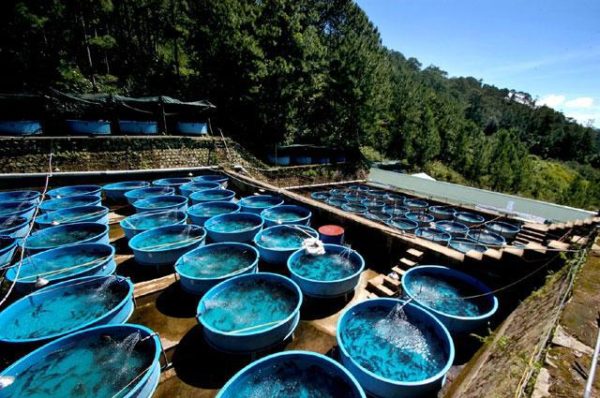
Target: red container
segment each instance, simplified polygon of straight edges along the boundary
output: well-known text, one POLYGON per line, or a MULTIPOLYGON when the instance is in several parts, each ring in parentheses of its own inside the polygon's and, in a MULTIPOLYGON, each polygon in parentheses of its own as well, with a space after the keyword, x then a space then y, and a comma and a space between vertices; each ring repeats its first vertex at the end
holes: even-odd
POLYGON ((325 225, 320 227, 319 227, 318 231, 320 240, 324 243, 341 245, 344 241, 344 232, 345 232, 343 228, 337 225, 325 225))

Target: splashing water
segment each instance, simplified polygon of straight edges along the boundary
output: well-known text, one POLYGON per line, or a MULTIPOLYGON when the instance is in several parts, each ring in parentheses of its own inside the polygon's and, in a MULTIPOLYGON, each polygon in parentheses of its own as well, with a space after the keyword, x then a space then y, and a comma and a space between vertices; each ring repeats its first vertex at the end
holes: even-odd
POLYGON ((296 258, 294 262, 290 265, 293 272, 307 279, 325 281, 332 281, 346 278, 356 273, 359 269, 361 264, 351 256, 353 250, 348 248, 339 253, 327 252, 323 249, 324 253, 320 254, 304 253, 296 258))

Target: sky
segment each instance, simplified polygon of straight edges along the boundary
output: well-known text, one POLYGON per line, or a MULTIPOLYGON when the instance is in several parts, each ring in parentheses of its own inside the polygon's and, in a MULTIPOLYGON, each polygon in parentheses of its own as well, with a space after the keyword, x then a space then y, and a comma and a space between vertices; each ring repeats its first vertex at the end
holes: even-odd
POLYGON ((538 104, 546 104, 585 124, 592 120, 595 127, 600 127, 600 0, 356 0, 378 28, 385 46, 401 52, 407 57, 416 57, 424 66, 435 65, 448 72, 450 76, 472 76, 500 88, 507 88, 530 93, 538 104))

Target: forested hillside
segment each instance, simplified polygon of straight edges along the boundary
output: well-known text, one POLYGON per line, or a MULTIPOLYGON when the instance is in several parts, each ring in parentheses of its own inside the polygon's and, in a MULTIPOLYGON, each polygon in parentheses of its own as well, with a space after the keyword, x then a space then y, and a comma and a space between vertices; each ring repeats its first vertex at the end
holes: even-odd
POLYGON ((450 78, 436 66, 423 67, 418 61, 382 47, 379 34, 363 11, 351 0, 272 0, 254 1, 232 0, 56 0, 38 1, 4 1, 0 27, 1 91, 42 91, 52 87, 79 92, 115 92, 134 95, 169 94, 187 99, 208 98, 217 105, 216 123, 248 145, 264 150, 265 144, 297 142, 362 148, 367 152, 404 161, 408 169, 425 169, 442 178, 448 178, 479 186, 585 207, 600 206, 599 131, 580 125, 548 107, 538 106, 529 94, 487 85, 472 77, 450 78))

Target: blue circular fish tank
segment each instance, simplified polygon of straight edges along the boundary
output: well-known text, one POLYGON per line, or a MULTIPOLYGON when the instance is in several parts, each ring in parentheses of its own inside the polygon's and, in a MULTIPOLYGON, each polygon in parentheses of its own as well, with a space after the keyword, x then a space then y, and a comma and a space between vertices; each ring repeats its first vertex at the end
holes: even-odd
POLYGON ((367 207, 361 204, 356 204, 348 202, 346 203, 341 205, 341 209, 349 213, 356 214, 363 214, 367 212, 367 207))
POLYGON ((189 252, 180 257, 175 264, 175 270, 179 277, 182 290, 192 294, 201 295, 220 282, 236 276, 248 273, 254 273, 258 271, 259 251, 246 243, 226 242, 205 245, 189 252))
POLYGON ((240 207, 241 205, 242 212, 247 212, 259 214, 264 210, 277 206, 281 205, 284 203, 283 199, 277 196, 269 195, 254 195, 242 198, 239 202, 240 207))
POLYGON ((105 224, 85 222, 77 223, 54 226, 42 229, 31 235, 23 242, 24 249, 29 253, 35 253, 67 245, 86 243, 100 243, 109 244, 109 226, 105 224))
POLYGON ((203 226, 208 219, 215 216, 223 214, 236 213, 240 212, 241 208, 239 204, 232 202, 215 201, 213 202, 205 202, 199 203, 188 208, 187 213, 192 223, 198 225, 203 226))
POLYGON ((300 249, 290 256, 287 263, 292 278, 298 285, 306 296, 325 298, 342 296, 354 290, 359 283, 361 274, 365 267, 365 262, 362 256, 356 251, 346 246, 331 244, 324 244, 325 254, 315 254, 309 253, 304 249, 300 249))
POLYGON ((367 192, 368 197, 372 199, 381 200, 385 200, 385 199, 387 196, 387 192, 383 190, 375 189, 369 189, 367 192))
POLYGON ((362 199, 361 204, 365 206, 369 211, 372 210, 378 210, 382 211, 385 206, 385 202, 380 200, 366 199, 362 199))
POLYGON ((482 244, 489 247, 495 247, 497 248, 506 245, 506 240, 501 235, 488 231, 484 229, 470 229, 466 237, 474 242, 482 244))
POLYGON ((274 346, 282 342, 292 335, 299 322, 302 299, 302 293, 297 285, 290 279, 277 274, 261 272, 237 276, 220 283, 209 290, 199 302, 197 310, 197 319, 202 326, 206 341, 213 347, 219 350, 227 352, 253 352, 263 350, 274 346))
POLYGON ((452 365, 455 354, 452 338, 444 325, 429 312, 416 304, 396 299, 376 298, 360 302, 347 309, 340 317, 336 334, 342 365, 352 373, 366 392, 375 397, 385 398, 408 397, 426 397, 435 396, 444 383, 446 374, 452 365))
POLYGON ((19 360, 0 373, 0 379, 9 381, 1 391, 1 397, 76 398, 92 396, 97 397, 108 397, 147 398, 151 397, 159 382, 161 345, 158 335, 144 326, 128 324, 118 325, 113 324, 93 327, 67 335, 42 346, 19 360))
POLYGON ((48 212, 55 211, 63 209, 69 209, 74 207, 87 206, 96 206, 101 205, 101 200, 100 196, 92 195, 81 195, 83 196, 68 197, 57 199, 44 200, 40 203, 39 208, 42 212, 48 212))
POLYGON ((39 202, 41 198, 40 192, 31 190, 23 190, 19 191, 14 191, 0 192, 0 202, 39 202))
POLYGON ((385 197, 385 200, 388 204, 393 205, 401 205, 403 204, 406 197, 403 195, 395 193, 388 192, 385 197))
POLYGON ((128 203, 132 205, 138 200, 149 198, 155 196, 164 196, 175 195, 176 189, 172 187, 157 187, 153 186, 155 187, 150 187, 131 190, 125 193, 124 196, 127 199, 128 203))
POLYGON ((179 188, 182 185, 188 183, 192 181, 192 179, 187 177, 177 177, 175 178, 165 178, 159 179, 152 181, 152 185, 156 186, 165 187, 170 187, 175 188, 177 193, 180 193, 179 188))
POLYGON ((152 196, 145 199, 141 199, 134 202, 133 205, 137 212, 162 211, 186 211, 188 207, 188 197, 177 195, 164 195, 162 196, 152 196))
POLYGON ((187 216, 185 212, 179 211, 161 211, 157 212, 144 212, 134 214, 120 221, 120 225, 124 232, 127 239, 131 239, 138 234, 158 227, 186 224, 187 216))
POLYGON ((17 239, 13 237, 1 235, 0 238, 0 268, 10 264, 17 246, 17 239))
POLYGON ((240 212, 236 213, 224 214, 212 217, 205 222, 204 227, 206 228, 208 236, 213 242, 248 242, 252 241, 255 235, 262 229, 264 222, 263 218, 255 213, 240 212))
POLYGON ((109 121, 101 120, 74 120, 66 120, 67 127, 72 134, 77 135, 111 135, 111 125, 109 121))
POLYGON ((0 312, 0 321, 5 327, 0 330, 0 342, 11 344, 41 344, 77 331, 94 326, 109 324, 125 323, 134 311, 133 292, 134 288, 132 282, 121 276, 109 275, 107 276, 91 276, 73 279, 51 286, 46 287, 24 297, 13 303, 0 312))
POLYGON ((388 225, 404 232, 412 232, 416 230, 418 226, 417 222, 409 219, 405 217, 392 217, 392 219, 388 221, 388 225))
POLYGON ((282 205, 263 210, 260 214, 264 221, 267 227, 275 225, 291 224, 300 225, 309 225, 312 215, 311 211, 305 207, 294 205, 282 205))
POLYGON ((107 184, 103 186, 103 190, 107 199, 118 203, 122 203, 126 201, 125 193, 132 190, 144 188, 149 187, 150 183, 146 181, 125 181, 123 182, 119 182, 107 184))
POLYGON ((154 135, 158 134, 158 123, 154 121, 125 120, 119 120, 119 129, 122 134, 143 135, 154 135))
POLYGON ((449 247, 453 248, 453 249, 465 254, 471 251, 482 253, 486 251, 487 247, 484 245, 477 243, 465 238, 452 238, 449 243, 449 247))
POLYGON ((195 182, 206 182, 215 183, 225 188, 227 187, 229 179, 227 176, 219 174, 216 174, 212 175, 202 175, 194 177, 193 180, 195 182))
POLYGON ((38 204, 37 202, 0 202, 0 217, 9 217, 7 216, 21 217, 25 218, 29 220, 32 218, 38 204))
POLYGON ((47 191, 46 195, 52 199, 57 199, 73 197, 80 196, 89 196, 89 195, 101 197, 102 187, 97 185, 77 185, 73 186, 66 186, 57 188, 47 191))
POLYGON ((410 210, 406 207, 402 206, 395 206, 386 205, 383 209, 384 212, 391 215, 393 217, 404 217, 406 213, 410 212, 408 211, 410 210))
POLYGON ((12 283, 16 278, 15 290, 21 293, 31 292, 36 289, 37 279, 44 279, 50 286, 70 279, 88 276, 100 276, 109 275, 115 272, 117 266, 114 260, 115 248, 109 244, 93 243, 83 243, 75 245, 65 246, 41 252, 24 258, 17 277, 16 266, 9 269, 6 274, 6 280, 12 283))
POLYGON ((489 288, 477 279, 467 274, 446 267, 425 265, 411 268, 402 277, 402 286, 404 294, 435 315, 446 327, 451 333, 462 333, 471 332, 485 325, 498 309, 498 301, 489 288))
POLYGON ((317 191, 319 192, 315 192, 311 193, 311 198, 315 200, 322 201, 326 201, 329 199, 330 195, 328 191, 317 191))
POLYGON ((334 188, 328 191, 331 197, 336 197, 342 199, 344 199, 346 195, 348 192, 347 190, 338 188, 334 188))
POLYGON ((42 134, 43 130, 40 121, 32 120, 2 120, 0 123, 0 135, 17 136, 24 136, 37 135, 42 134))
POLYGON ((317 353, 306 351, 288 351, 273 354, 253 362, 234 375, 218 393, 217 398, 240 398, 273 397, 285 396, 287 398, 329 397, 360 398, 366 398, 364 392, 354 377, 343 367, 332 359, 317 353), (266 373, 270 377, 265 377, 266 373))
POLYGON ((502 236, 506 239, 514 239, 520 231, 520 227, 516 225, 510 223, 499 221, 492 221, 485 224, 485 228, 491 232, 495 233, 502 236))
POLYGON ((405 206, 414 211, 415 210, 425 210, 429 207, 429 203, 427 201, 419 199, 413 198, 405 198, 404 203, 405 206))
POLYGON ((455 212, 455 220, 461 223, 470 227, 482 224, 485 222, 485 218, 478 214, 470 212, 455 212))
POLYGON ((0 218, 0 235, 12 237, 17 239, 20 244, 22 238, 26 236, 29 230, 29 220, 23 217, 17 216, 5 216, 0 218))
POLYGON ((436 219, 441 220, 449 220, 453 219, 456 212, 456 210, 450 207, 446 206, 430 206, 429 209, 429 213, 433 215, 436 219))
POLYGON ((386 223, 392 218, 392 215, 387 213, 382 209, 372 209, 367 211, 366 216, 368 218, 372 220, 378 221, 386 223))
POLYGON ((446 246, 449 242, 451 238, 450 234, 439 230, 434 228, 426 227, 422 227, 416 229, 415 235, 418 237, 435 242, 436 243, 446 246))
POLYGON ((459 238, 465 237, 469 230, 467 226, 461 223, 454 221, 439 221, 434 223, 434 226, 437 230, 448 233, 453 237, 461 237, 459 238))
POLYGON ((64 209, 46 213, 36 218, 35 221, 36 226, 42 229, 53 226, 85 222, 91 222, 109 225, 109 208, 102 206, 82 206, 78 207, 64 209))
POLYGON ((198 191, 202 191, 210 189, 217 189, 221 188, 221 184, 210 182, 190 182, 185 184, 184 184, 179 187, 181 195, 188 197, 193 193, 198 191))
POLYGON ((235 197, 235 192, 227 189, 217 188, 219 189, 211 189, 193 192, 190 196, 191 204, 197 204, 206 202, 221 201, 233 201, 235 197))
POLYGON ((334 197, 330 197, 326 202, 328 204, 337 208, 343 208, 341 207, 348 204, 348 202, 344 199, 342 197, 342 199, 334 197))
POLYGON ((206 231, 202 227, 195 225, 170 225, 151 229, 136 235, 128 243, 134 254, 136 262, 141 265, 149 265, 160 266, 173 265, 179 257, 191 250, 205 243, 206 231))
POLYGON ((434 221, 434 217, 432 215, 424 213, 411 212, 407 212, 405 215, 406 218, 415 222, 421 227, 428 226, 434 221))
POLYGON ((277 225, 261 230, 254 238, 254 243, 259 251, 261 260, 270 264, 281 265, 286 264, 288 259, 293 253, 301 248, 305 239, 311 238, 318 238, 320 234, 312 228, 306 226, 296 225, 277 225))
POLYGON ((366 199, 362 196, 356 193, 351 193, 349 194, 344 195, 344 198, 348 203, 353 204, 362 204, 363 201, 367 200, 367 201, 371 199, 366 199))

